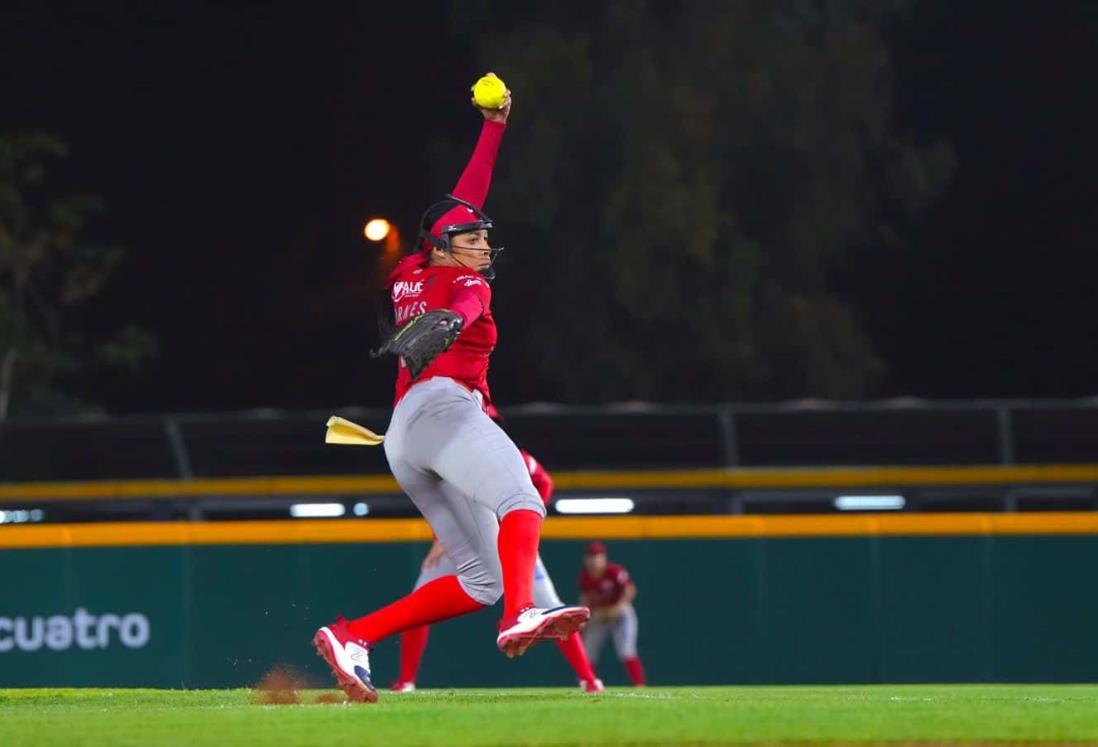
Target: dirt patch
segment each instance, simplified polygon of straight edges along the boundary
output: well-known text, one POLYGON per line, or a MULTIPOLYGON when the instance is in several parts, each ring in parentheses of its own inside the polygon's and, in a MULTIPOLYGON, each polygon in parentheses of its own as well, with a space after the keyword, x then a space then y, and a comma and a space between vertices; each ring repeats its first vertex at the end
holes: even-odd
POLYGON ((307 682, 301 674, 288 667, 274 667, 265 674, 253 689, 252 702, 261 705, 284 705, 301 703, 300 692, 307 688, 307 682))
POLYGON ((346 702, 346 698, 341 694, 322 692, 311 699, 303 692, 317 687, 308 677, 291 667, 279 666, 268 670, 252 690, 251 702, 258 705, 290 705, 311 702, 321 704, 340 704, 346 702))

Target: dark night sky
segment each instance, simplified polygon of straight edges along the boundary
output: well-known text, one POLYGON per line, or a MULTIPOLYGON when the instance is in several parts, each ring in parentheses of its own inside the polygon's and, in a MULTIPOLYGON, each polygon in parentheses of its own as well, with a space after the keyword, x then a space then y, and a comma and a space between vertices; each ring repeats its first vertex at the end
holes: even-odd
MULTIPOLYGON (((372 321, 363 287, 372 248, 360 239, 361 221, 371 213, 389 214, 410 229, 423 205, 450 185, 431 183, 428 143, 441 135, 471 141, 478 129, 476 114, 463 107, 468 86, 477 75, 466 40, 447 34, 446 2, 389 5, 384 16, 366 10, 366 4, 234 3, 76 3, 19 1, 0 9, 0 130, 52 130, 73 146, 64 177, 72 186, 104 195, 111 209, 94 234, 128 248, 127 260, 100 303, 104 325, 135 321, 156 333, 162 352, 138 385, 123 378, 85 382, 118 412, 386 404, 391 371, 361 371, 362 352, 372 344, 372 321)), ((897 117, 922 139, 951 141, 960 161, 954 181, 901 257, 860 257, 836 282, 853 300, 891 370, 881 396, 1073 396, 1098 393, 1098 318, 1092 309, 1098 222, 1092 205, 1098 150, 1093 78, 1098 69, 1098 16, 1082 2, 927 2, 893 33, 897 78, 897 117)))
POLYGON ((953 183, 916 235, 911 255, 899 258, 895 282, 877 282, 890 272, 869 260, 859 269, 864 315, 875 343, 892 368, 891 392, 937 397, 978 396, 1070 396, 1098 394, 1098 319, 1094 303, 1098 215, 1093 206, 1098 160, 1098 111, 1093 84, 1098 68, 1098 2, 923 2, 922 11, 897 36, 895 55, 899 76, 897 98, 899 119, 926 139, 944 139, 952 143, 960 162, 953 183))

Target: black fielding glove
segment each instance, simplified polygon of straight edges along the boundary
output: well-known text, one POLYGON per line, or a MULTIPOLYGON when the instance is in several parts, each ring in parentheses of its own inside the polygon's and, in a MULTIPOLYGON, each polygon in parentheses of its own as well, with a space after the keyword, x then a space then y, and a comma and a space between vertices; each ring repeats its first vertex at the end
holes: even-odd
POLYGON ((403 359, 413 381, 440 354, 451 346, 462 329, 463 321, 461 316, 448 309, 438 309, 414 317, 394 332, 377 351, 371 351, 372 358, 387 354, 396 355, 403 359))

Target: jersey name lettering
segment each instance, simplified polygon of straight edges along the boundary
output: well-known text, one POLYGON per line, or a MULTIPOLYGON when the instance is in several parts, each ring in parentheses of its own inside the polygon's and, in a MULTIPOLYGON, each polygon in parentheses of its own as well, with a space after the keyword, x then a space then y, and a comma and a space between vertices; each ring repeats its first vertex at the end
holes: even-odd
POLYGON ((427 309, 427 305, 426 301, 420 301, 395 307, 395 323, 398 327, 415 316, 426 313, 427 309))

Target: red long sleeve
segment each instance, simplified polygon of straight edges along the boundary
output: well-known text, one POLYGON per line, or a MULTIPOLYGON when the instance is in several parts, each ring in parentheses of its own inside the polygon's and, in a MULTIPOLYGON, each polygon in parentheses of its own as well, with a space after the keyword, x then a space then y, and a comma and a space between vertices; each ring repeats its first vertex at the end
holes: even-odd
POLYGON ((485 284, 473 285, 456 285, 453 290, 447 307, 463 318, 463 329, 468 329, 484 312, 486 305, 483 297, 485 284))
MULTIPOLYGON (((487 197, 498 152, 506 124, 484 120, 481 133, 475 146, 473 153, 452 193, 456 197, 471 203, 479 209, 483 208, 487 197)), ((463 224, 477 219, 467 207, 456 206, 436 220, 430 229, 433 234, 440 236, 440 227, 449 224, 463 224)), ((431 246, 425 241, 421 243, 422 252, 429 252, 431 246)))
POLYGON ((495 163, 506 125, 502 123, 485 120, 479 137, 470 160, 458 181, 452 193, 456 197, 467 201, 479 208, 483 208, 488 194, 495 163))

